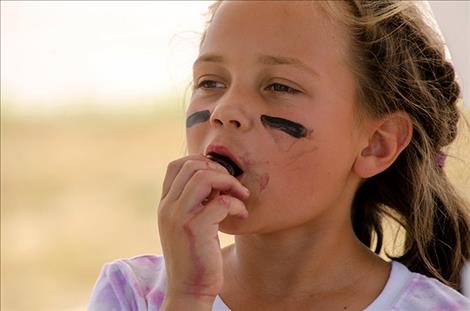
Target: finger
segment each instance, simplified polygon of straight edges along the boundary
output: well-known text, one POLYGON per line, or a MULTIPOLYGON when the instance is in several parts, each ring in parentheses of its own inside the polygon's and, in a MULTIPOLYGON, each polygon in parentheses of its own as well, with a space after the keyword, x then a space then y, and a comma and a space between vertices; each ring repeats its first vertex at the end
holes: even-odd
POLYGON ((219 223, 229 216, 236 216, 243 219, 248 217, 248 212, 243 202, 235 197, 228 195, 219 195, 205 205, 202 211, 196 211, 195 216, 190 219, 190 223, 187 224, 195 234, 199 233, 203 234, 202 230, 205 231, 212 226, 218 227, 212 229, 218 229, 219 223))
POLYGON ((210 160, 206 158, 200 159, 190 159, 184 162, 180 169, 178 173, 175 177, 166 196, 171 200, 176 200, 181 194, 185 186, 195 173, 202 170, 208 170, 217 171, 223 174, 228 174, 228 171, 220 164, 210 160))
POLYGON ((175 177, 176 177, 182 166, 187 160, 192 159, 200 158, 200 156, 198 155, 190 155, 170 162, 167 166, 166 174, 165 176, 162 188, 162 198, 164 198, 167 194, 175 177))
POLYGON ((249 190, 245 187, 234 177, 228 174, 215 171, 201 170, 196 172, 186 184, 179 198, 189 208, 199 205, 208 197, 209 197, 212 191, 218 191, 235 197, 241 200, 248 198, 249 194, 249 190))
POLYGON ((206 161, 216 163, 214 162, 209 160, 203 156, 201 155, 189 155, 171 162, 168 164, 166 173, 162 188, 162 199, 166 197, 169 191, 170 190, 174 180, 179 173, 186 162, 191 160, 195 160, 206 161))

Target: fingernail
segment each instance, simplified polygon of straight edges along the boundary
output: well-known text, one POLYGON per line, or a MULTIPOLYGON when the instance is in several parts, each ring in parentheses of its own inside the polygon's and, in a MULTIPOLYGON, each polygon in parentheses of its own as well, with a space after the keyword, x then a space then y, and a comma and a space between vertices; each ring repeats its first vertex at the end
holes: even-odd
POLYGON ((243 186, 243 190, 246 195, 249 195, 250 193, 249 189, 243 186))

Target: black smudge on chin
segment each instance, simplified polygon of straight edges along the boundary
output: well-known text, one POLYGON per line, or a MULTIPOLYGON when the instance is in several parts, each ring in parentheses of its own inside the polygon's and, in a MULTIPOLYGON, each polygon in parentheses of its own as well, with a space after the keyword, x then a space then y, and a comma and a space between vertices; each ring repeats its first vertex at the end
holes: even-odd
POLYGON ((276 129, 280 130, 296 138, 303 138, 307 136, 310 132, 307 128, 300 124, 283 118, 269 116, 265 115, 261 115, 260 119, 263 125, 276 129))
POLYGON ((205 110, 203 111, 199 111, 192 114, 187 118, 186 123, 186 127, 189 128, 198 123, 204 122, 208 120, 209 120, 211 114, 209 110, 205 110))

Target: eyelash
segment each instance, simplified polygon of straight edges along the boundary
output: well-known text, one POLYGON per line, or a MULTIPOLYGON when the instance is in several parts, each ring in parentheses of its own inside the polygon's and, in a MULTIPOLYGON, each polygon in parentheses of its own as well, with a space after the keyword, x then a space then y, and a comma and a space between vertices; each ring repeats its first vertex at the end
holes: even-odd
MULTIPOLYGON (((285 90, 281 91, 277 90, 277 91, 271 89, 272 92, 277 92, 291 94, 295 94, 300 93, 300 91, 296 89, 286 85, 279 83, 272 83, 266 88, 270 88, 274 86, 282 87, 285 90)), ((207 87, 207 83, 216 83, 214 84, 221 83, 213 80, 203 80, 198 84, 196 88, 212 89, 214 87, 207 87), (206 86, 203 85, 206 84, 206 86)))
POLYGON ((283 84, 277 83, 273 83, 268 86, 269 88, 273 86, 279 86, 283 88, 285 90, 283 91, 277 91, 271 90, 274 92, 278 92, 290 94, 295 94, 300 93, 300 91, 296 89, 283 84))

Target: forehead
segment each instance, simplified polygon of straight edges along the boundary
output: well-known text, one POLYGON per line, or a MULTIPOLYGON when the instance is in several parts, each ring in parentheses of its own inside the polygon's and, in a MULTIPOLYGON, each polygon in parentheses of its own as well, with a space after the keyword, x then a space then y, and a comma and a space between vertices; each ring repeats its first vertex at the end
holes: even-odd
POLYGON ((200 50, 200 54, 210 53, 221 54, 233 59, 245 57, 251 53, 258 54, 279 55, 298 58, 307 63, 322 62, 326 64, 333 62, 338 62, 342 59, 346 46, 347 35, 342 27, 331 22, 324 13, 314 1, 224 1, 218 9, 209 27, 204 41, 200 50))

